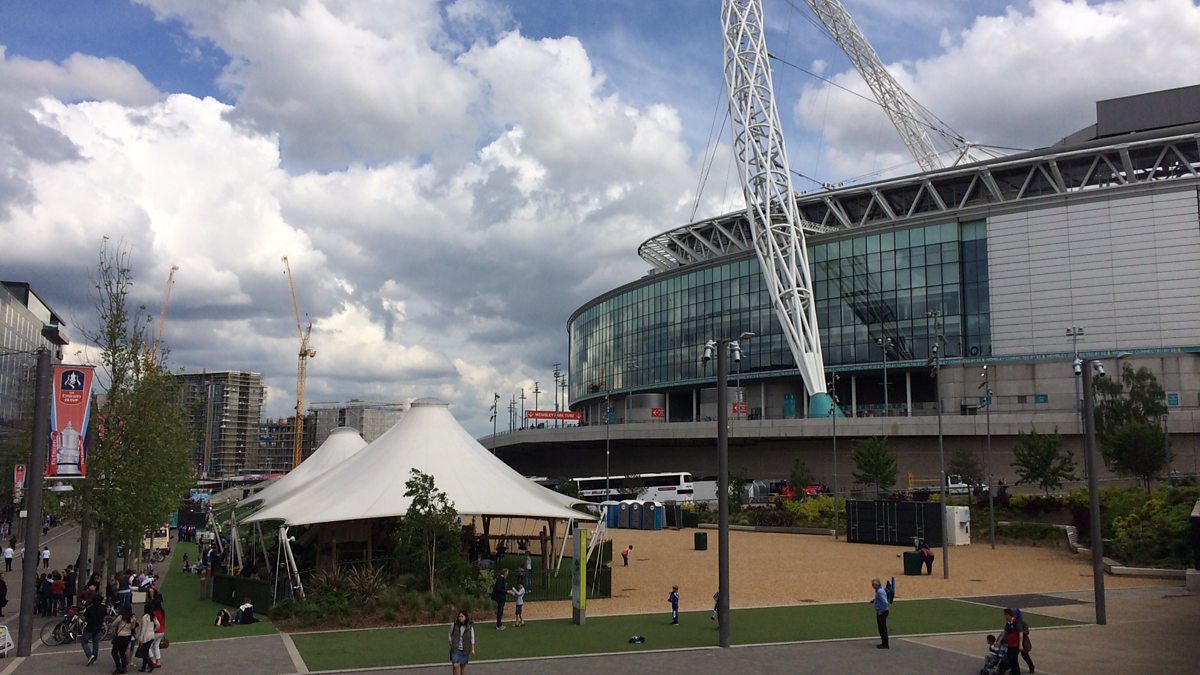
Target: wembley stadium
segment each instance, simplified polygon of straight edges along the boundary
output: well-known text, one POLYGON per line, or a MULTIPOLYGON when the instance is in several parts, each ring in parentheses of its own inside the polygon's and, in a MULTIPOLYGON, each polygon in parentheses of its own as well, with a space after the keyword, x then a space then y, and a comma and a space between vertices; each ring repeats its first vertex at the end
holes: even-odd
MULTIPOLYGON (((756 477, 784 477, 798 456, 821 478, 832 473, 831 438, 843 438, 888 436, 904 475, 937 476, 938 391, 928 361, 941 335, 941 399, 947 453, 962 446, 979 452, 993 473, 1011 478, 1012 447, 1019 431, 1059 431, 1080 458, 1079 385, 1072 368, 1076 354, 1102 361, 1117 378, 1125 366, 1150 369, 1165 390, 1169 411, 1166 424, 1178 469, 1196 471, 1200 394, 1200 86, 1196 86, 1097 102, 1095 123, 1044 149, 923 173, 795 196, 796 208, 812 227, 806 241, 826 383, 846 417, 814 420, 809 414, 809 391, 772 305, 745 213, 734 213, 673 228, 642 243, 636 252, 650 267, 646 275, 588 301, 569 317, 568 407, 583 417, 579 427, 522 428, 483 441, 525 473, 553 476, 670 471, 715 472, 716 372, 699 357, 705 341, 753 333, 731 375, 730 466, 756 477)), ((851 467, 846 451, 836 471, 847 476, 851 467)))

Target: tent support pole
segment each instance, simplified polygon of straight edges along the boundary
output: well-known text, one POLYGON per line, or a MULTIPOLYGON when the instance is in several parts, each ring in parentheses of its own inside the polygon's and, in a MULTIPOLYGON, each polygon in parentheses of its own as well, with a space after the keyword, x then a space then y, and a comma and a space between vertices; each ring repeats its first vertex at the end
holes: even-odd
POLYGON ((283 547, 283 528, 280 529, 277 535, 279 543, 277 549, 277 557, 273 572, 273 604, 278 603, 278 592, 279 572, 282 562, 281 558, 283 547))
POLYGON ((288 569, 289 583, 295 595, 298 599, 303 600, 305 596, 297 565, 290 545, 290 541, 287 533, 288 528, 285 526, 280 528, 281 536, 281 543, 283 547, 283 553, 288 569))
POLYGON ((562 538, 562 545, 561 545, 557 563, 555 570, 556 576, 561 567, 562 560, 565 556, 565 550, 567 542, 569 538, 568 533, 570 533, 572 529, 574 520, 570 519, 566 528, 566 532, 562 538))

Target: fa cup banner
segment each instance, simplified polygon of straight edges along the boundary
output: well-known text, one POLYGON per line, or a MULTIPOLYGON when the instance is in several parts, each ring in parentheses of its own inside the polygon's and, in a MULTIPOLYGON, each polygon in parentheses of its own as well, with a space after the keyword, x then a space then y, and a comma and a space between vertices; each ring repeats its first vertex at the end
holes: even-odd
POLYGON ((91 440, 88 436, 92 383, 94 378, 93 368, 87 366, 54 366, 50 428, 50 443, 46 465, 45 476, 59 478, 81 478, 86 476, 89 447, 91 440))

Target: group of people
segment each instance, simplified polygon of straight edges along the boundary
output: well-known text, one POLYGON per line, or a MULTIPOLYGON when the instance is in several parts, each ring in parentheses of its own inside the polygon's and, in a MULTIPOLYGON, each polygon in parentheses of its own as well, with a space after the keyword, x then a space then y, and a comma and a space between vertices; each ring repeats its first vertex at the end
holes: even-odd
MULTIPOLYGON (((671 607, 671 624, 675 626, 679 625, 679 606, 680 598, 678 585, 673 585, 671 591, 668 595, 667 600, 671 607)), ((719 591, 712 595, 714 605, 710 616, 710 620, 717 620, 719 615, 720 593, 719 591)))
POLYGON ((988 651, 983 666, 982 673, 1009 673, 1015 675, 1021 672, 1019 658, 1024 660, 1030 673, 1035 673, 1035 666, 1030 656, 1032 646, 1029 634, 1029 627, 1020 608, 1004 608, 1005 626, 999 639, 994 635, 987 635, 988 651))
MULTIPOLYGON (((141 658, 140 672, 150 672, 161 667, 161 651, 166 631, 166 617, 161 594, 155 587, 151 586, 139 617, 135 617, 132 604, 124 604, 119 607, 117 616, 113 623, 113 644, 111 652, 116 667, 114 674, 126 673, 132 658, 141 658)), ((103 630, 103 623, 107 610, 97 594, 84 612, 85 629, 83 645, 88 665, 94 664, 98 656, 99 637, 103 630)))
POLYGON ((496 629, 505 631, 504 618, 504 609, 509 597, 513 597, 515 601, 515 626, 524 628, 523 609, 527 592, 524 575, 520 576, 512 588, 508 587, 508 569, 502 569, 497 577, 490 597, 496 603, 496 629))
POLYGON ((38 577, 36 584, 35 607, 35 614, 41 616, 50 616, 65 613, 70 606, 74 606, 78 585, 78 573, 74 565, 69 565, 63 570, 54 570, 48 573, 41 573, 38 577))
POLYGON ((244 598, 243 602, 233 614, 227 609, 223 608, 218 611, 214 622, 214 626, 219 627, 227 627, 239 624, 252 624, 258 621, 254 613, 254 606, 249 598, 244 598))

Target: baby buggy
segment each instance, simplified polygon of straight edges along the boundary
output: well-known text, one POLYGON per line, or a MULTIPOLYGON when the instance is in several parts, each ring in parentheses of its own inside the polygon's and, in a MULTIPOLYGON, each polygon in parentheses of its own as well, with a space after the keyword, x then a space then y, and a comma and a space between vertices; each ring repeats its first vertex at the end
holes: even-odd
POLYGON ((1005 660, 1007 649, 1007 645, 1000 645, 997 651, 994 652, 990 650, 986 656, 980 671, 980 675, 998 675, 1002 672, 1005 672, 1005 660))

